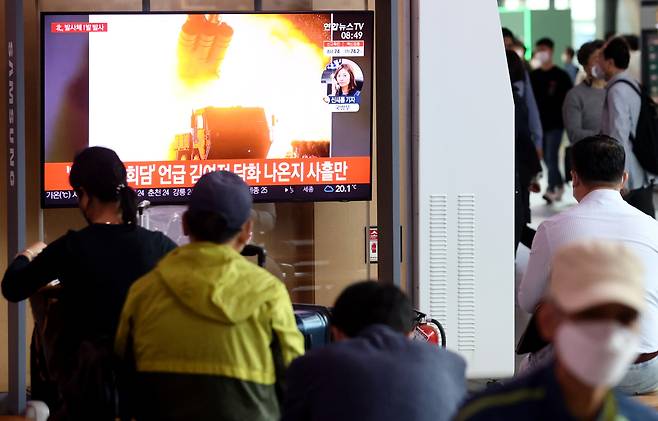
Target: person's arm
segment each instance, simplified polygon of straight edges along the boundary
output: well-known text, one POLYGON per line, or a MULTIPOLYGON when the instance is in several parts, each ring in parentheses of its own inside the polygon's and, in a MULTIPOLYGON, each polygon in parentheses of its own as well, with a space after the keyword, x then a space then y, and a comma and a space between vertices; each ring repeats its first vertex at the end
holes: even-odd
MULTIPOLYGON (((633 156, 632 146, 630 138, 632 130, 630 115, 630 106, 627 102, 624 94, 620 90, 621 83, 609 88, 607 96, 607 103, 609 112, 607 126, 611 132, 607 134, 618 141, 623 147, 627 157, 633 156)), ((632 174, 630 170, 630 159, 625 159, 625 171, 629 174, 628 185, 633 185, 632 174)), ((637 94, 633 91, 633 95, 637 94)))
POLYGON ((1 286, 3 295, 8 301, 17 302, 27 299, 48 283, 58 278, 60 272, 60 268, 67 264, 64 254, 65 246, 65 237, 62 237, 46 247, 44 243, 37 243, 29 247, 15 258, 8 267, 3 278, 1 286))
POLYGON ((309 383, 314 380, 308 371, 306 358, 299 358, 292 362, 286 374, 287 382, 287 389, 282 410, 282 416, 281 421, 300 421, 312 419, 310 404, 310 400, 308 394, 310 387, 309 383))
POLYGON ((272 308, 272 328, 274 333, 277 337, 280 348, 284 366, 288 367, 293 360, 304 354, 304 339, 297 326, 289 295, 284 285, 280 282, 277 286, 277 293, 272 308))
POLYGON ((566 95, 563 107, 563 118, 566 131, 571 145, 587 137, 598 134, 596 130, 591 130, 583 128, 583 105, 573 90, 566 95))
POLYGON ((536 233, 533 242, 527 267, 519 287, 518 296, 518 302, 520 307, 528 313, 532 314, 543 297, 549 280, 551 251, 544 224, 541 224, 536 233))
POLYGON ((531 133, 533 142, 537 150, 543 150, 543 130, 539 112, 534 93, 532 84, 528 72, 525 72, 525 79, 524 98, 528 110, 529 126, 531 133))

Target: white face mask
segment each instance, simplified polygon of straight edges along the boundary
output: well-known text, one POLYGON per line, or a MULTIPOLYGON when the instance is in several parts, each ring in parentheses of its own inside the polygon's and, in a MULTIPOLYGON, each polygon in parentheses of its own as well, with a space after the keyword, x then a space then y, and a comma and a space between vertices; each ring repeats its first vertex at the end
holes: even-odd
POLYGON ((570 373, 586 384, 593 387, 614 387, 622 380, 628 368, 638 355, 639 335, 633 330, 614 321, 567 321, 558 327, 555 342, 556 351, 560 361, 564 364, 570 373))
POLYGON ((540 64, 542 65, 550 61, 550 56, 549 52, 545 51, 540 51, 535 54, 535 57, 540 64))
POLYGON ((597 63, 592 67, 591 72, 593 77, 600 80, 604 80, 605 79, 605 75, 600 65, 597 63))

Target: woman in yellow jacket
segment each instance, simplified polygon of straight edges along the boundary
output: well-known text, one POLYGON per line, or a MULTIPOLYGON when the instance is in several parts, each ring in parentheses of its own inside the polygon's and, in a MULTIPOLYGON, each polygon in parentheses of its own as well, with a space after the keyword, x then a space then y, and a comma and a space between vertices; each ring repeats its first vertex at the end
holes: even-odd
POLYGON ((278 398, 281 375, 292 360, 304 352, 303 338, 297 328, 290 299, 285 287, 278 279, 241 256, 240 252, 250 237, 252 224, 249 219, 252 201, 248 186, 237 175, 227 172, 215 172, 203 176, 195 186, 184 221, 184 232, 190 236, 191 243, 176 250, 163 259, 154 270, 137 281, 130 289, 121 317, 115 343, 117 353, 126 360, 134 360, 137 371, 133 406, 137 420, 278 420, 280 415, 278 398))

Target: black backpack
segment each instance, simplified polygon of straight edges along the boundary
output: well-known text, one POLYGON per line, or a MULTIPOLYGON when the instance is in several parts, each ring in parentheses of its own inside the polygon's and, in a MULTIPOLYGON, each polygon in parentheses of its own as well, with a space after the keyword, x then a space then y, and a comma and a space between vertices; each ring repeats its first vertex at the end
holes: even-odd
POLYGON ((649 95, 641 91, 636 85, 626 79, 621 79, 614 82, 611 86, 617 83, 623 83, 631 87, 641 98, 641 107, 636 129, 635 136, 631 140, 633 147, 633 151, 641 166, 647 171, 654 174, 658 174, 658 112, 657 105, 649 95))

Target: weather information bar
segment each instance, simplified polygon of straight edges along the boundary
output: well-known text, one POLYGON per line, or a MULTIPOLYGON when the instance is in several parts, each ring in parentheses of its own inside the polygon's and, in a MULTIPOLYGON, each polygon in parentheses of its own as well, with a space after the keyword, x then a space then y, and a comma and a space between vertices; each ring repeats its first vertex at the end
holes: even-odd
MULTIPOLYGON (((325 201, 349 201, 362 196, 370 188, 370 184, 338 184, 336 185, 305 185, 283 186, 278 185, 270 186, 251 186, 250 189, 254 202, 259 203, 266 202, 325 201)), ((147 200, 152 204, 166 204, 179 203, 191 195, 192 187, 182 188, 142 188, 136 189, 139 202, 147 200)), ((78 198, 75 192, 71 190, 55 190, 46 192, 46 200, 55 201, 61 206, 76 206, 78 198)))

